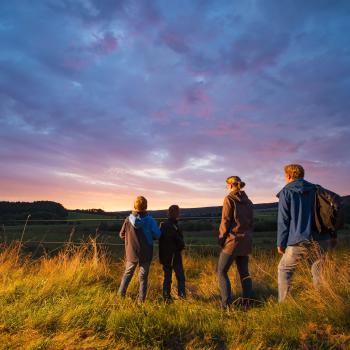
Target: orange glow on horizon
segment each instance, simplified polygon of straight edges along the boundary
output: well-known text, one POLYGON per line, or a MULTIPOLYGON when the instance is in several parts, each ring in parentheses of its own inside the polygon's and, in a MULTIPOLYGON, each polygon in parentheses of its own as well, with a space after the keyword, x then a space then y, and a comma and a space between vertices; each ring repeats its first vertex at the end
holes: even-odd
MULTIPOLYGON (((90 209, 94 208, 112 212, 117 211, 124 211, 131 210, 136 196, 123 196, 123 198, 118 198, 118 195, 107 195, 99 193, 95 193, 91 196, 83 196, 83 198, 79 198, 70 195, 61 197, 53 195, 43 194, 30 195, 29 193, 25 195, 12 195, 1 198, 2 201, 19 201, 30 202, 43 200, 47 200, 57 202, 61 204, 66 208, 71 210, 76 209, 90 209)), ((171 196, 171 199, 165 199, 150 195, 145 195, 148 201, 148 210, 157 210, 166 209, 173 204, 178 204, 182 208, 189 208, 212 207, 221 206, 224 198, 225 194, 221 197, 217 196, 210 198, 199 199, 182 197, 180 193, 177 197, 171 196)), ((260 197, 255 198, 251 197, 253 203, 265 203, 276 202, 273 197, 268 198, 260 197)))

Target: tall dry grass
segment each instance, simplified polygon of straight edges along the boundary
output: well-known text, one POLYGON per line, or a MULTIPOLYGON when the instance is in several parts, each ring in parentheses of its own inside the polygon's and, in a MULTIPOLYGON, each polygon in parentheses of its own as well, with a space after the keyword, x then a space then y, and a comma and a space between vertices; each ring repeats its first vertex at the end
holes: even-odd
MULTIPOLYGON (((251 257, 250 265, 254 286, 255 305, 246 312, 241 310, 220 311, 216 271, 217 258, 212 256, 184 255, 188 294, 188 299, 184 301, 177 300, 171 305, 164 304, 161 297, 162 271, 158 261, 154 261, 151 268, 148 299, 144 305, 139 305, 135 302, 138 290, 137 277, 130 284, 127 299, 117 298, 117 290, 124 267, 122 262, 111 261, 105 252, 98 249, 94 240, 77 248, 70 244, 55 257, 44 256, 36 261, 19 255, 18 245, 12 245, 0 253, 0 349, 142 349, 147 348, 194 349, 350 349, 350 281, 349 250, 340 250, 333 253, 326 261, 320 291, 313 288, 308 265, 302 265, 296 273, 291 297, 281 306, 276 302, 276 275, 278 257, 272 252, 257 252, 251 257)), ((231 268, 230 275, 237 296, 241 294, 237 272, 231 268)), ((176 283, 173 283, 173 291, 175 296, 176 283)))

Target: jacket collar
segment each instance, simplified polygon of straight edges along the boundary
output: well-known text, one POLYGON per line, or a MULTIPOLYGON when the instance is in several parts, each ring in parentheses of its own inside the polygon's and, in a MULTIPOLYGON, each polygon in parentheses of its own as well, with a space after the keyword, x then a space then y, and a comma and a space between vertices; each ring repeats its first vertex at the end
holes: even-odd
POLYGON ((169 223, 177 225, 178 224, 178 220, 172 218, 168 218, 168 221, 169 223))

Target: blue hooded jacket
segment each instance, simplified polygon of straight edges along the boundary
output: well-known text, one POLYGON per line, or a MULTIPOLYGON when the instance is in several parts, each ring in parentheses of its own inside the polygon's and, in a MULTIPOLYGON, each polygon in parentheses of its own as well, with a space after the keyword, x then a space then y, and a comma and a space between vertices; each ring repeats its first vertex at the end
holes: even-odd
POLYGON ((136 228, 141 228, 142 226, 143 231, 149 245, 153 245, 153 240, 159 238, 161 234, 160 230, 156 222, 151 215, 147 214, 144 216, 138 215, 134 215, 132 212, 129 216, 129 220, 132 225, 136 228))
POLYGON ((126 218, 118 236, 125 241, 125 252, 126 260, 130 262, 137 262, 141 263, 146 262, 151 262, 153 255, 153 239, 159 238, 160 234, 160 230, 156 222, 151 215, 146 213, 138 214, 133 212, 126 218))
POLYGON ((303 241, 310 240, 318 240, 329 239, 328 235, 319 235, 314 226, 314 209, 316 186, 313 184, 303 179, 298 179, 287 184, 276 197, 279 197, 278 214, 277 245, 285 248, 289 245, 294 245, 303 241))

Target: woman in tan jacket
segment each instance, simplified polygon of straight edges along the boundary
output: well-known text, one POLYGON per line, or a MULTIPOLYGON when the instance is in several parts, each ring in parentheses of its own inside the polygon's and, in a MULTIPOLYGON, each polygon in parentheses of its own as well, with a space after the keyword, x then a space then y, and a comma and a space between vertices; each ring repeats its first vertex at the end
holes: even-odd
POLYGON ((252 282, 248 268, 248 256, 252 250, 253 211, 253 204, 242 189, 245 185, 238 176, 229 176, 226 181, 229 194, 225 197, 223 205, 221 222, 219 230, 219 243, 222 248, 219 259, 218 266, 218 274, 220 291, 223 308, 227 308, 232 304, 234 299, 232 293, 230 281, 228 277, 228 271, 235 260, 240 277, 243 293, 243 304, 247 305, 251 296, 252 288, 252 282))

